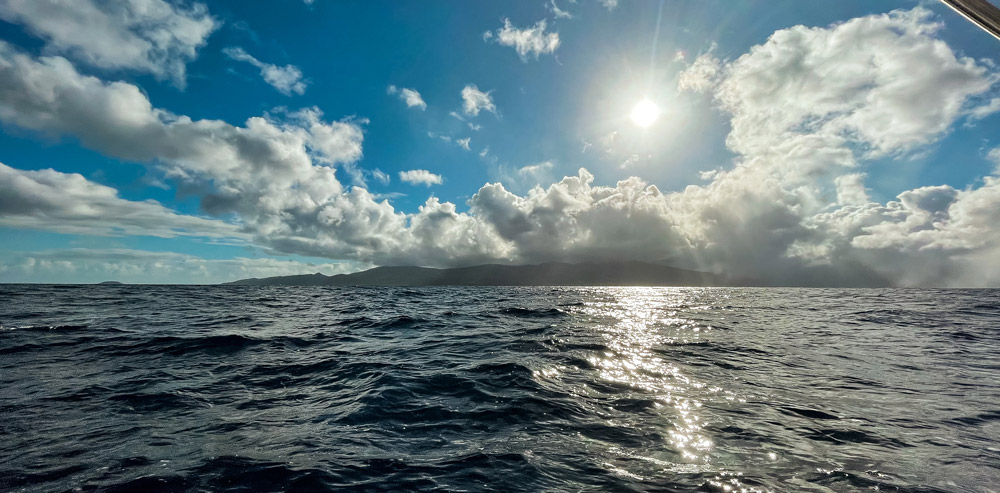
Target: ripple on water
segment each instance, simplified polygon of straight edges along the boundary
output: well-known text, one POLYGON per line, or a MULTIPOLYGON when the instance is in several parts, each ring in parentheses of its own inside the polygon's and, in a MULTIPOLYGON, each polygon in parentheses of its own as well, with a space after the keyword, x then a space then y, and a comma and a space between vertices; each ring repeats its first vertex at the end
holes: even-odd
POLYGON ((0 286, 0 435, 0 490, 48 491, 73 489, 110 491, 245 490, 617 490, 802 491, 873 489, 909 491, 989 491, 996 483, 1000 461, 1000 377, 1000 334, 996 330, 1000 291, 627 288, 280 288, 167 286, 126 287, 0 286))

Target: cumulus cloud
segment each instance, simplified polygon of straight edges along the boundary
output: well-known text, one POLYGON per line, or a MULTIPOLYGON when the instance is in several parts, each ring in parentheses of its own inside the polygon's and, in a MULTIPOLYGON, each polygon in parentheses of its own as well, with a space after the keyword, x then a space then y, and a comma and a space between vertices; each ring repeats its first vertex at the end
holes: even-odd
POLYGON ((617 7, 618 3, 618 0, 598 0, 602 5, 610 11, 617 7))
MULTIPOLYGON (((529 53, 537 60, 540 54, 553 54, 560 45, 560 40, 557 32, 546 32, 547 24, 544 19, 539 21, 532 27, 520 29, 513 25, 509 19, 504 19, 504 25, 496 31, 495 36, 498 43, 504 46, 513 47, 523 61, 527 61, 529 53)), ((487 41, 494 36, 483 36, 487 41)))
POLYGON ((402 171, 400 171, 399 176, 401 181, 415 185, 421 184, 429 187, 429 186, 442 183, 443 179, 441 176, 422 169, 402 171))
POLYGON ((879 278, 899 284, 997 284, 1000 279, 976 271, 975 263, 997 249, 997 235, 984 226, 997 195, 996 177, 986 177, 980 188, 927 187, 901 193, 896 201, 883 205, 870 202, 864 186, 864 174, 854 170, 875 158, 902 157, 942 138, 971 105, 971 116, 977 113, 977 101, 997 83, 997 73, 969 58, 958 57, 936 34, 942 28, 929 11, 920 8, 855 19, 825 28, 794 27, 775 32, 766 42, 728 64, 709 59, 686 80, 683 75, 677 83, 691 89, 708 90, 732 117, 727 146, 740 156, 733 170, 716 172, 710 185, 690 188, 670 198, 675 212, 691 217, 681 222, 690 241, 706 244, 699 254, 703 263, 732 266, 740 256, 761 266, 778 266, 787 271, 802 266, 826 268, 860 282, 873 271, 879 278), (748 244, 745 240, 760 235, 746 229, 751 225, 769 234, 748 244), (712 246, 726 244, 725 253, 712 246))
POLYGON ((483 110, 496 113, 496 108, 491 95, 492 91, 483 92, 479 90, 477 86, 473 84, 469 84, 464 87, 461 92, 461 96, 463 101, 463 110, 467 115, 476 116, 483 110))
POLYGON ((996 78, 987 76, 987 68, 970 58, 960 58, 942 41, 934 36, 941 26, 926 9, 918 8, 852 20, 829 28, 810 28, 798 26, 776 32, 764 43, 727 65, 716 96, 732 115, 733 130, 727 141, 732 149, 743 154, 753 154, 784 140, 804 126, 808 133, 829 140, 848 138, 864 146, 870 157, 904 153, 940 138, 960 113, 966 100, 989 90, 996 78))
MULTIPOLYGON (((234 214, 257 243, 274 251, 382 264, 465 265, 494 261, 526 263, 554 260, 641 259, 715 271, 777 284, 999 284, 1000 177, 992 174, 964 189, 942 186, 904 191, 886 205, 873 202, 865 187, 865 167, 905 165, 907 155, 924 150, 972 115, 996 86, 998 77, 993 66, 958 55, 937 36, 941 26, 927 10, 917 9, 863 17, 823 28, 793 27, 779 31, 735 60, 719 62, 705 91, 731 120, 727 146, 737 156, 731 165, 704 175, 710 182, 668 194, 635 176, 604 187, 586 170, 519 195, 499 183, 486 184, 470 197, 468 213, 432 196, 413 214, 402 213, 360 187, 344 188, 335 176, 335 168, 353 164, 362 156, 363 122, 346 119, 328 123, 315 108, 249 119, 243 127, 213 120, 194 120, 153 107, 135 85, 105 82, 79 74, 63 57, 31 57, 0 44, 0 120, 7 124, 54 135, 71 134, 86 146, 122 159, 152 162, 171 177, 204 188, 203 209, 212 214, 234 214)), ((462 91, 465 114, 496 110, 490 96, 471 85, 462 91)), ((402 172, 399 179, 429 186, 442 179, 425 169, 402 172)), ((523 168, 524 176, 549 170, 544 163, 523 168)))
POLYGON ((425 111, 427 106, 417 90, 408 88, 397 88, 394 84, 387 87, 387 93, 391 95, 398 95, 401 100, 404 101, 408 108, 418 108, 425 111))
POLYGON ((179 86, 184 86, 186 63, 197 56, 197 51, 219 24, 210 16, 204 4, 194 3, 185 8, 160 0, 122 0, 110 2, 95 0, 5 0, 0 2, 0 19, 24 25, 28 31, 45 40, 46 52, 64 54, 96 67, 115 70, 126 69, 149 73, 159 78, 170 78, 179 86))
POLYGON ((245 278, 320 273, 327 275, 352 272, 365 269, 369 265, 350 262, 338 263, 329 262, 313 263, 284 259, 238 257, 230 259, 208 259, 185 254, 127 249, 92 249, 77 248, 29 252, 8 252, 0 258, 0 282, 26 282, 93 283, 109 280, 139 283, 221 283, 245 278))
POLYGON ((706 92, 713 88, 717 80, 721 66, 721 62, 710 52, 698 56, 694 62, 678 75, 678 88, 681 90, 688 90, 696 92, 706 92))
POLYGON ((362 155, 363 120, 347 119, 327 123, 316 108, 248 119, 244 127, 216 120, 196 120, 153 107, 137 86, 121 82, 104 82, 78 73, 66 59, 59 57, 33 58, 0 42, 0 121, 54 136, 73 135, 82 145, 116 158, 140 162, 154 162, 165 175, 202 191, 202 209, 213 215, 239 214, 246 229, 264 242, 285 234, 315 236, 320 227, 319 210, 326 210, 321 217, 330 218, 334 207, 353 207, 351 199, 370 200, 370 196, 342 194, 345 190, 336 177, 335 166, 351 167, 362 155))
POLYGON ((249 63, 260 70, 261 77, 270 85, 286 96, 294 94, 303 95, 306 89, 306 85, 301 70, 293 65, 280 66, 262 62, 239 47, 229 47, 222 50, 226 55, 234 60, 245 62, 249 63))
POLYGON ((64 233, 109 236, 142 235, 161 237, 193 236, 217 238, 244 238, 237 226, 220 221, 175 213, 155 201, 131 201, 120 198, 116 190, 90 181, 78 174, 67 174, 48 169, 33 171, 14 169, 0 162, 0 226, 18 228, 37 229, 64 233))
POLYGON ((467 138, 463 139, 456 139, 455 141, 458 146, 466 150, 470 150, 470 146, 471 138, 467 138))

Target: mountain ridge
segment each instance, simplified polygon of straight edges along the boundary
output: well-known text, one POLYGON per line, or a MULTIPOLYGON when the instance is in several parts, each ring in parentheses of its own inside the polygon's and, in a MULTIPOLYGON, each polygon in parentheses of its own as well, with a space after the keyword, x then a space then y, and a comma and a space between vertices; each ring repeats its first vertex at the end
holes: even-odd
POLYGON ((384 266, 350 274, 324 275, 320 273, 262 278, 250 278, 224 283, 228 285, 273 286, 435 286, 535 286, 556 285, 579 286, 728 286, 741 284, 721 275, 637 261, 591 262, 578 263, 552 262, 529 265, 486 264, 473 266, 441 269, 411 266, 384 266))

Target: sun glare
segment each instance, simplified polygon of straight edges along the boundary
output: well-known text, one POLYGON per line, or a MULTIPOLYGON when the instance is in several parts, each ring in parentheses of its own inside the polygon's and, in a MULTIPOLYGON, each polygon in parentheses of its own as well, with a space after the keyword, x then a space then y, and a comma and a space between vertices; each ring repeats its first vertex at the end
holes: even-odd
POLYGON ((660 109, 656 104, 648 99, 641 99, 633 108, 630 116, 632 120, 637 126, 645 128, 656 122, 660 115, 660 109))

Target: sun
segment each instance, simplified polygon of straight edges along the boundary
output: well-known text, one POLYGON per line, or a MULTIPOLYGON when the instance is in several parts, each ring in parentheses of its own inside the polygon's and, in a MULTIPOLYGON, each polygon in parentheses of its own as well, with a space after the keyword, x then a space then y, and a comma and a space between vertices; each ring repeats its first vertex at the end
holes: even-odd
POLYGON ((630 117, 637 126, 644 128, 648 127, 657 121, 661 113, 659 107, 653 102, 648 99, 643 99, 633 106, 630 117))

